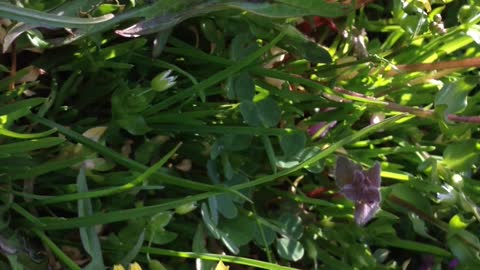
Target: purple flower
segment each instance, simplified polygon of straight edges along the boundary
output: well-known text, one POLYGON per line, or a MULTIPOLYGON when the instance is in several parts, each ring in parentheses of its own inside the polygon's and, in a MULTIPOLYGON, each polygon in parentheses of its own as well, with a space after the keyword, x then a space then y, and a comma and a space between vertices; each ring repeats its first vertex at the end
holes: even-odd
POLYGON ((345 157, 339 156, 336 161, 335 174, 336 183, 340 190, 345 196, 347 198, 355 203, 355 220, 358 225, 362 226, 366 224, 369 220, 373 218, 380 208, 381 195, 379 190, 381 182, 380 174, 381 170, 380 165, 377 161, 373 167, 366 171, 362 170, 361 166, 352 162, 345 157))
POLYGON ((324 122, 326 121, 321 121, 316 124, 309 127, 307 131, 308 133, 312 138, 313 139, 322 138, 326 136, 330 129, 332 129, 337 123, 337 121, 333 121, 330 123, 324 122))
POLYGON ((456 257, 455 259, 451 260, 448 265, 449 269, 456 269, 459 264, 459 261, 456 257))

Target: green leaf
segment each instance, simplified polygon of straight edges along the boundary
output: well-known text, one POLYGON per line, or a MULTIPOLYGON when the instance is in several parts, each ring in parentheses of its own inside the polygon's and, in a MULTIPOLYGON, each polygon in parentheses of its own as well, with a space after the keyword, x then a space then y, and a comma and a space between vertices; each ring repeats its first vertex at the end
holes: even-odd
POLYGON ((146 236, 150 243, 154 243, 159 245, 168 243, 176 239, 178 235, 175 233, 167 231, 163 228, 169 224, 173 216, 173 212, 168 211, 166 212, 161 212, 153 216, 148 224, 146 232, 146 236))
POLYGON ((416 215, 410 212, 408 216, 413 226, 413 230, 419 235, 432 240, 435 241, 436 241, 436 239, 430 235, 428 234, 428 230, 425 224, 425 222, 416 215))
POLYGON ((237 208, 233 202, 232 195, 230 194, 223 194, 215 197, 218 203, 218 210, 225 218, 230 219, 237 217, 238 212, 237 208))
POLYGON ((480 152, 476 141, 472 140, 460 142, 449 144, 445 149, 443 155, 444 156, 443 163, 447 165, 451 169, 460 172, 469 171, 478 159, 480 152))
POLYGON ((218 211, 218 202, 215 197, 209 197, 208 200, 208 205, 210 212, 210 216, 212 221, 217 227, 219 218, 218 211))
POLYGON ((254 102, 247 100, 243 100, 240 104, 240 111, 244 119, 249 125, 254 126, 273 127, 277 125, 280 120, 281 114, 280 108, 272 98, 268 97, 258 101, 254 102))
POLYGON ((169 224, 173 216, 173 213, 169 211, 167 212, 161 212, 155 215, 151 218, 149 223, 148 226, 152 232, 153 231, 154 231, 162 229, 169 224))
POLYGON ((475 42, 475 43, 480 44, 480 26, 476 25, 471 25, 466 32, 466 34, 472 38, 475 42))
POLYGON ((432 214, 432 209, 431 205, 425 196, 416 190, 412 188, 407 184, 398 184, 391 186, 391 192, 389 196, 394 196, 400 199, 404 202, 409 204, 413 208, 417 209, 417 211, 422 212, 428 214, 432 214))
POLYGON ((147 124, 143 116, 139 114, 131 114, 127 115, 123 115, 116 119, 115 118, 115 123, 122 128, 126 130, 133 135, 143 135, 150 131, 151 129, 147 124))
POLYGON ((254 239, 255 243, 260 246, 265 247, 271 245, 275 240, 276 234, 273 230, 266 226, 257 223, 255 228, 254 239), (262 226, 262 228, 259 227, 262 226))
POLYGON ((9 176, 12 180, 29 178, 49 173, 50 172, 56 171, 68 168, 72 166, 77 165, 82 162, 87 158, 83 156, 77 156, 71 158, 48 161, 42 164, 33 167, 29 167, 25 170, 14 175, 9 176))
POLYGON ((243 1, 236 1, 232 3, 228 3, 229 6, 242 9, 262 16, 280 18, 303 17, 301 16, 315 15, 328 18, 338 17, 346 15, 348 11, 348 6, 344 6, 337 3, 329 3, 323 0, 307 0, 303 1, 293 0, 277 0, 274 2, 265 1, 262 3, 255 3, 243 1))
POLYGON ((137 50, 143 47, 144 47, 147 42, 147 40, 143 38, 136 38, 138 39, 134 39, 127 41, 111 46, 99 50, 98 55, 99 60, 104 60, 104 61, 120 57, 126 55, 128 55, 132 53, 132 51, 137 50))
POLYGON ((298 241, 293 239, 287 238, 278 238, 276 242, 276 249, 279 256, 287 260, 292 261, 297 261, 303 258, 304 254, 304 248, 302 244, 298 241))
POLYGON ((447 244, 450 249, 455 257, 459 260, 461 265, 469 266, 469 269, 478 269, 480 266, 480 261, 478 256, 479 244, 480 246, 477 236, 474 235, 465 230, 451 229, 447 238, 447 244), (463 241, 467 238, 470 242, 463 241), (456 236, 458 235, 462 236, 461 238, 456 236))
POLYGON ((131 262, 134 261, 137 256, 140 252, 141 248, 142 248, 145 236, 145 232, 143 230, 142 232, 139 236, 138 239, 135 244, 126 255, 125 255, 120 263, 123 265, 126 265, 131 262))
POLYGON ((102 23, 112 19, 114 16, 110 14, 104 16, 93 18, 81 18, 64 16, 60 16, 53 14, 38 11, 31 9, 27 9, 18 7, 9 3, 1 2, 0 5, 0 17, 40 26, 54 28, 79 28, 86 29, 93 26, 93 25, 102 23))
POLYGON ((0 145, 0 154, 1 156, 27 152, 50 147, 63 143, 66 139, 55 137, 48 137, 46 138, 36 139, 25 141, 7 144, 0 145))
POLYGON ((240 251, 239 247, 236 244, 232 239, 230 239, 228 235, 222 232, 220 233, 222 238, 220 238, 224 245, 228 248, 230 252, 234 254, 238 254, 240 251))
MULTIPOLYGON (((193 238, 192 245, 192 251, 196 253, 205 252, 203 253, 208 252, 207 248, 206 247, 207 244, 205 240, 208 236, 203 225, 204 224, 199 223, 197 227, 193 238)), ((214 267, 214 263, 204 260, 198 260, 196 261, 197 269, 202 270, 210 270, 214 267)))
POLYGON ((247 72, 243 72, 229 80, 228 88, 227 90, 228 96, 232 99, 236 97, 239 101, 246 100, 253 100, 255 93, 255 84, 251 76, 247 72))
POLYGON ((259 116, 264 127, 272 127, 276 126, 279 122, 281 117, 281 111, 279 107, 275 101, 271 98, 267 97, 267 98, 255 103, 256 104, 259 116))
POLYGON ((240 34, 239 34, 234 37, 230 46, 230 58, 235 61, 239 61, 245 58, 253 53, 258 49, 258 45, 255 41, 255 37, 254 37, 249 33, 242 33, 240 34))
POLYGON ((282 230, 282 234, 286 234, 283 236, 290 238, 299 240, 302 235, 303 235, 303 231, 304 229, 302 224, 302 220, 298 215, 288 214, 282 214, 276 223, 282 230))
POLYGON ((133 246, 138 240, 137 236, 140 235, 145 232, 145 227, 147 227, 147 218, 138 218, 136 219, 130 219, 126 224, 126 226, 121 229, 118 234, 118 237, 120 241, 121 242, 128 245, 129 246, 133 246))
POLYGON ((255 221, 244 215, 239 215, 235 218, 222 221, 219 227, 224 234, 237 246, 242 246, 247 244, 253 240, 255 229, 255 221))
POLYGON ((307 139, 305 133, 301 132, 294 132, 296 133, 286 134, 279 137, 279 142, 282 149, 286 158, 289 159, 298 153, 305 148, 306 143, 307 139))
POLYGON ((158 144, 148 140, 147 139, 144 143, 137 147, 134 156, 135 156, 135 160, 143 164, 148 164, 151 160, 153 155, 158 147, 158 144))
POLYGON ((31 98, 29 99, 17 101, 16 102, 12 104, 2 105, 0 108, 0 115, 7 115, 15 112, 15 113, 23 115, 25 115, 30 112, 29 111, 30 109, 39 105, 43 104, 46 100, 45 98, 31 98))
POLYGON ((168 269, 164 267, 162 263, 157 260, 150 260, 148 263, 148 269, 151 270, 166 270, 168 269))
POLYGON ((221 238, 221 232, 218 230, 216 225, 212 219, 210 215, 210 213, 206 204, 204 203, 202 203, 201 208, 201 213, 202 219, 205 225, 208 230, 213 236, 214 238, 219 239, 221 238))
POLYGON ((153 231, 148 231, 147 229, 146 237, 150 239, 149 240, 150 242, 158 245, 161 245, 169 243, 175 240, 178 236, 178 234, 173 232, 167 231, 163 229, 159 229, 161 230, 153 231))
POLYGON ((260 119, 258 110, 256 104, 252 101, 247 100, 243 100, 240 104, 240 111, 242 115, 243 118, 248 125, 253 126, 261 126, 261 119, 260 119))
POLYGON ((261 136, 263 143, 269 162, 272 170, 274 174, 275 173, 277 172, 277 168, 276 163, 277 159, 274 151, 273 146, 269 137, 267 136, 261 136))
MULTIPOLYGON (((90 263, 83 269, 104 269, 105 267, 103 260, 103 255, 99 239, 96 230, 97 229, 93 226, 88 227, 79 227, 81 240, 84 250, 90 255, 92 259, 90 263)), ((90 199, 82 199, 78 201, 78 213, 79 217, 91 216, 93 213, 92 205, 90 199)), ((79 171, 77 178, 77 184, 78 192, 88 192, 87 182, 85 174, 85 168, 82 166, 79 171)))
POLYGON ((467 97, 470 91, 477 85, 477 81, 473 78, 463 78, 454 82, 445 84, 435 97, 435 106, 443 105, 447 105, 445 112, 447 114, 459 113, 465 109, 467 105, 467 97))

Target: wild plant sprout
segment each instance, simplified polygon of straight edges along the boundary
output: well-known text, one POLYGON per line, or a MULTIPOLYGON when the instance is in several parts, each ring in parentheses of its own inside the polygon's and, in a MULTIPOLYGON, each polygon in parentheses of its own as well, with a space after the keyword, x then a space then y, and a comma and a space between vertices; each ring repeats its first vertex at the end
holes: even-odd
POLYGON ((381 182, 380 172, 381 172, 380 164, 376 162, 373 167, 367 170, 362 170, 361 166, 354 163, 345 157, 341 156, 337 158, 335 169, 335 178, 337 186, 340 188, 340 192, 347 198, 355 203, 355 221, 360 226, 364 225, 373 218, 380 208, 381 195, 379 190, 381 182))

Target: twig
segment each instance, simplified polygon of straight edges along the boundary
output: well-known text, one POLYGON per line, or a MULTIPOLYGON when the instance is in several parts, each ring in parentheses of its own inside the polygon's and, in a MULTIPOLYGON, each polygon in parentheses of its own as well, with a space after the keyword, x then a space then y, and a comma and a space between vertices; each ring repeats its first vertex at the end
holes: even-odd
POLYGON ((457 60, 447 61, 432 63, 407 64, 405 65, 395 65, 396 69, 388 72, 387 75, 392 76, 398 75, 398 74, 403 72, 407 73, 412 72, 431 71, 435 70, 460 69, 478 67, 480 67, 480 57, 476 57, 478 58, 473 58, 457 60))
MULTIPOLYGON (((11 63, 10 76, 13 77, 16 75, 17 64, 16 47, 16 42, 12 42, 11 47, 11 63)), ((12 81, 9 85, 9 91, 13 91, 15 88, 15 81, 12 81)))
MULTIPOLYGON (((333 95, 324 95, 326 98, 336 102, 352 102, 352 100, 357 100, 362 99, 368 102, 381 105, 388 109, 395 111, 408 113, 422 118, 434 118, 435 114, 434 110, 430 110, 405 106, 399 104, 386 101, 379 100, 373 97, 366 96, 362 94, 355 92, 350 91, 336 86, 333 90, 341 96, 342 98, 331 96, 333 95)), ((480 116, 461 116, 453 114, 448 114, 447 119, 453 122, 466 123, 476 124, 480 124, 480 116)))

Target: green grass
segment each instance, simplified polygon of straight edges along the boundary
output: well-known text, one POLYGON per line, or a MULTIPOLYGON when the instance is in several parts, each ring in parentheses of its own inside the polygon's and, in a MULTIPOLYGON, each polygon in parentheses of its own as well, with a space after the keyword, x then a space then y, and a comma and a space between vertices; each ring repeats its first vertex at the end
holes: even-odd
POLYGON ((316 0, 230 1, 210 0, 118 1, 38 0, 0 3, 0 16, 13 21, 2 26, 6 33, 0 67, 0 194, 1 198, 0 269, 54 269, 60 265, 68 269, 113 269, 113 265, 139 263, 143 269, 214 269, 219 260, 236 269, 477 269, 480 265, 480 228, 479 151, 479 100, 480 30, 479 1, 354 1, 358 6, 316 0), (363 202, 349 200, 340 190, 356 180, 353 166, 349 184, 335 179, 336 157, 343 155, 366 170, 378 162, 381 166, 380 209, 365 226, 359 226, 355 211, 363 202))

